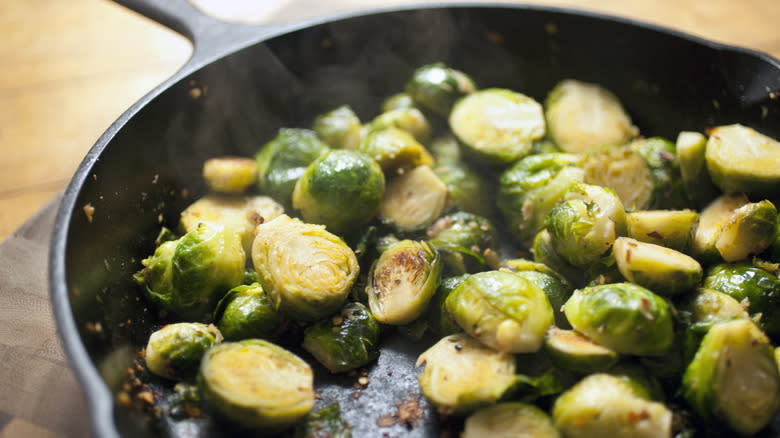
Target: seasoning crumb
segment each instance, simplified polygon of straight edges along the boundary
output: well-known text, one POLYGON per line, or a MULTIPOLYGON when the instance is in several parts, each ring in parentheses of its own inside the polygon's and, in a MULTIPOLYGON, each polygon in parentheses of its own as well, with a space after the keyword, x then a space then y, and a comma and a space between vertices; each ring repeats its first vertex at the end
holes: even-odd
POLYGON ((95 207, 90 203, 88 203, 83 206, 83 210, 88 222, 88 223, 92 223, 95 210, 95 207))
POLYGON ((117 402, 120 406, 124 407, 128 407, 131 405, 132 401, 130 396, 126 391, 122 391, 117 394, 117 402))
POLYGON ((109 263, 106 258, 103 260, 104 266, 106 271, 109 272, 111 271, 111 268, 109 263))
POLYGON ((358 380, 358 382, 361 386, 366 387, 370 382, 369 378, 364 376, 365 377, 360 377, 358 380))
POLYGON ((390 427, 396 424, 404 425, 408 428, 412 428, 417 426, 419 420, 424 419, 424 414, 420 404, 420 394, 413 394, 408 396, 406 400, 395 402, 396 412, 392 414, 386 413, 378 418, 376 424, 380 427, 390 427))
POLYGON ((86 330, 93 333, 98 333, 102 332, 102 324, 99 322, 88 322, 86 325, 86 330))
POLYGON ((339 316, 341 315, 337 315, 332 318, 332 324, 335 326, 340 326, 343 322, 343 317, 339 316))
POLYGON ((553 23, 548 23, 543 27, 545 28, 545 32, 549 35, 554 35, 558 33, 558 28, 557 24, 553 23))
POLYGON ((504 38, 502 34, 498 32, 494 31, 490 31, 487 36, 489 41, 494 44, 501 44, 504 42, 504 38))
POLYGON ((201 89, 197 87, 196 87, 189 89, 189 94, 190 98, 195 99, 197 99, 201 97, 202 95, 203 94, 201 89))
POLYGON ((355 399, 359 399, 361 395, 361 393, 357 392, 353 394, 353 398, 355 399))
POLYGON ((162 223, 163 221, 163 217, 162 213, 159 213, 157 219, 158 223, 162 223))
POLYGON ((80 294, 80 290, 78 288, 74 287, 70 290, 72 296, 79 296, 80 294))
POLYGON ((315 393, 314 398, 318 400, 322 400, 324 398, 321 395, 317 394, 316 395, 315 393))
POLYGON ((149 391, 141 391, 143 392, 139 392, 136 396, 137 398, 145 403, 150 404, 150 405, 154 403, 154 395, 149 391))

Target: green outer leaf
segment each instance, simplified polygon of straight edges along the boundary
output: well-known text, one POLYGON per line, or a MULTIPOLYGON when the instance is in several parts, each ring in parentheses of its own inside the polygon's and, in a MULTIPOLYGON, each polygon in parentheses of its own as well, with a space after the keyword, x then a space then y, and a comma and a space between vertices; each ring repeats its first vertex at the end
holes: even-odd
POLYGON ((357 302, 347 303, 337 317, 326 319, 306 328, 302 347, 310 353, 333 374, 348 371, 367 364, 378 357, 379 326, 376 320, 369 310, 362 304, 357 302))
POLYGON ((234 341, 251 338, 274 339, 279 333, 282 326, 282 317, 276 310, 273 304, 259 283, 234 287, 220 300, 214 312, 214 320, 217 324, 224 338, 229 341, 234 341))

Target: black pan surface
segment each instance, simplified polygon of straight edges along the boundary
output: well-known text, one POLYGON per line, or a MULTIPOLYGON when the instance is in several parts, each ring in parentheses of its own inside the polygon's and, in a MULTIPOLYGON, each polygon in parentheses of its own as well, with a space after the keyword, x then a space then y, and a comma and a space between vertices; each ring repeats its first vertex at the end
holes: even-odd
MULTIPOLYGON (((166 322, 148 305, 130 278, 153 248, 160 225, 176 226, 180 210, 206 191, 198 175, 204 160, 217 155, 252 155, 282 127, 309 126, 314 115, 338 105, 349 104, 364 121, 376 114, 382 99, 400 90, 415 67, 439 60, 471 74, 481 87, 499 86, 518 90, 541 101, 558 80, 572 78, 603 84, 618 95, 642 132, 674 138, 680 130, 703 131, 713 125, 740 122, 776 138, 780 136, 780 63, 771 57, 751 51, 720 45, 657 27, 596 14, 531 6, 483 5, 434 6, 347 16, 284 27, 219 26, 187 9, 182 17, 142 2, 136 7, 196 40, 196 55, 179 73, 138 102, 105 133, 87 155, 68 188, 57 216, 50 257, 50 287, 56 318, 68 354, 87 394, 96 437, 155 435, 170 436, 225 436, 225 428, 209 419, 183 420, 165 409, 165 399, 173 392, 170 384, 152 379, 148 384, 161 401, 159 409, 126 409, 115 403, 115 394, 127 380, 127 369, 153 329, 166 322), (90 222, 82 209, 88 204, 96 209, 90 222)), ((423 397, 419 400, 423 417, 414 423, 380 428, 376 420, 419 396, 414 361, 422 348, 399 334, 388 338, 378 362, 366 370, 371 383, 365 388, 354 388, 355 376, 316 375, 322 405, 337 399, 356 436, 439 436, 440 423, 423 397)))

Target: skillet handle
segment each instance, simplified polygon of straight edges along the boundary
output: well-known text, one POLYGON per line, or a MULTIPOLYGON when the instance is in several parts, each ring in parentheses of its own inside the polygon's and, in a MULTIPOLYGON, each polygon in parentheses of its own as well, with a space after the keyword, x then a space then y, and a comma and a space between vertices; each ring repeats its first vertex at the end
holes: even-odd
POLYGON ((264 24, 260 25, 229 22, 212 17, 202 12, 188 0, 113 0, 114 2, 157 22, 181 34, 193 43, 193 53, 181 70, 191 70, 213 60, 217 55, 226 53, 232 49, 238 49, 279 31, 286 26, 279 24, 264 24))

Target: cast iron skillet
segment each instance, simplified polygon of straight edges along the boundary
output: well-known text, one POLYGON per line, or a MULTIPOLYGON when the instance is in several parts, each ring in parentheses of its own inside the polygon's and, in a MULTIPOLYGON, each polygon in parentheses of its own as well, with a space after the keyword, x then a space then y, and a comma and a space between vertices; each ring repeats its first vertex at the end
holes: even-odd
MULTIPOLYGON (((180 210, 206 191, 198 177, 203 160, 216 155, 252 155, 283 126, 309 126, 314 115, 337 105, 348 104, 365 120, 376 114, 383 98, 400 90, 415 66, 441 60, 472 75, 480 87, 499 86, 514 89, 542 100, 549 89, 564 77, 602 83, 618 95, 642 132, 674 138, 680 130, 703 131, 711 125, 740 122, 776 138, 780 137, 780 62, 766 55, 703 40, 654 26, 588 12, 519 5, 441 5, 345 15, 292 25, 258 26, 227 24, 202 15, 186 1, 121 0, 123 4, 174 29, 194 41, 194 55, 182 69, 126 111, 92 147, 68 187, 57 216, 50 252, 50 285, 55 315, 65 348, 86 391, 94 434, 101 437, 132 436, 155 433, 178 436, 223 436, 223 428, 209 420, 179 421, 164 411, 159 422, 139 411, 117 407, 114 394, 126 379, 126 370, 154 327, 163 322, 147 306, 130 278, 153 248, 160 225, 176 226, 180 210), (89 203, 95 210, 90 223, 82 209, 89 203)), ((356 436, 438 436, 438 425, 430 407, 421 399, 424 416, 414 428, 401 425, 379 429, 375 423, 382 414, 395 412, 396 404, 417 393, 414 365, 419 349, 401 337, 390 337, 377 364, 368 370, 371 383, 365 390, 353 389, 354 377, 315 376, 325 404, 337 399, 356 436)), ((171 392, 170 385, 152 381, 151 387, 164 402, 171 392)))

